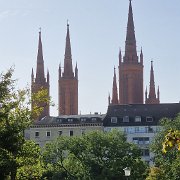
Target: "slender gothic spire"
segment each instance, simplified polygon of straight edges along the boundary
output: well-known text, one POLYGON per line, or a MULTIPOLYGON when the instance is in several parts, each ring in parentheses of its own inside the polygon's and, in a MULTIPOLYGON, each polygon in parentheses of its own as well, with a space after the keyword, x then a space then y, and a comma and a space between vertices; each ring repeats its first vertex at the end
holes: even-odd
POLYGON ((125 46, 125 53, 124 62, 138 62, 138 59, 136 47, 136 42, 134 26, 133 16, 131 0, 130 0, 129 5, 129 12, 128 17, 127 30, 125 46))
POLYGON ((42 47, 41 34, 41 29, 39 32, 39 38, 38 47, 37 62, 36 77, 36 82, 43 83, 41 82, 45 82, 44 70, 44 66, 43 53, 42 47))
POLYGON ((151 61, 151 65, 150 76, 150 81, 149 94, 148 98, 146 100, 146 104, 159 104, 160 100, 159 102, 159 86, 158 88, 157 95, 158 97, 156 98, 155 86, 154 77, 153 62, 154 61, 151 61))
POLYGON ((110 101, 111 99, 110 94, 109 92, 108 99, 108 105, 110 105, 110 101))
POLYGON ((150 76, 150 85, 149 94, 149 98, 156 98, 155 88, 154 77, 153 63, 153 61, 151 61, 151 65, 150 76))
POLYGON ((64 64, 64 72, 63 76, 69 78, 67 77, 72 77, 74 76, 72 66, 72 60, 71 49, 70 36, 69 29, 69 25, 67 22, 67 28, 66 43, 65 51, 64 64))
POLYGON ((115 66, 114 68, 114 72, 113 83, 112 96, 112 104, 118 104, 118 99, 117 86, 116 77, 115 66))

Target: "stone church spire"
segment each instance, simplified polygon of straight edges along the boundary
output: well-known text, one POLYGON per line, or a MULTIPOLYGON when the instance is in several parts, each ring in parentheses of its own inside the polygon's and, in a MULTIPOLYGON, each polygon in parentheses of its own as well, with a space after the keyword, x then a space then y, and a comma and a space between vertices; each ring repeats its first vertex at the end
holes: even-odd
POLYGON ((117 85, 116 77, 115 66, 114 69, 114 73, 113 82, 112 95, 112 99, 111 104, 118 104, 118 98, 117 85))
MULTIPOLYGON (((150 75, 150 79, 149 94, 147 98, 146 96, 146 104, 159 104, 159 87, 158 90, 158 94, 157 92, 158 96, 156 99, 155 85, 154 78, 153 62, 152 60, 151 62, 151 66, 150 75)), ((147 97, 147 92, 146 95, 147 97)))

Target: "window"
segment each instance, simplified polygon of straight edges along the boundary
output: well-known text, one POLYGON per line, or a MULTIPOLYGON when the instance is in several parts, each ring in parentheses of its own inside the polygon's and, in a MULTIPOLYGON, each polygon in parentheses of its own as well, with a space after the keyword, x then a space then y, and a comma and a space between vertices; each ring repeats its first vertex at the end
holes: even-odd
POLYGON ((92 119, 92 122, 95 122, 96 120, 96 118, 94 116, 92 119))
POLYGON ((59 136, 63 135, 62 134, 62 131, 60 131, 62 130, 58 131, 59 136))
POLYGON ((46 134, 47 137, 50 137, 51 136, 51 132, 49 131, 47 131, 46 134))
POLYGON ((148 145, 150 143, 149 138, 150 137, 134 137, 133 139, 133 143, 141 145, 148 145))
POLYGON ((150 137, 146 137, 145 139, 144 137, 144 144, 148 145, 150 143, 149 138, 150 137))
POLYGON ((129 122, 129 116, 124 116, 123 118, 123 122, 129 122))
POLYGON ((153 122, 153 117, 146 117, 146 122, 153 122))
POLYGON ((142 152, 142 156, 149 156, 150 152, 149 154, 149 149, 142 149, 141 152, 142 152))
POLYGON ((139 127, 135 127, 135 133, 139 132, 139 127))
POLYGON ((69 135, 72 136, 73 136, 73 132, 74 131, 70 130, 69 135))
POLYGON ((136 116, 135 118, 135 122, 141 122, 141 116, 136 116))
POLYGON ((39 132, 35 132, 35 138, 38 138, 39 136, 39 132))
POLYGON ((111 123, 117 123, 117 117, 111 117, 111 123))
POLYGON ((81 122, 86 122, 86 118, 81 118, 81 122))
POLYGON ((68 119, 68 122, 73 122, 73 119, 68 119))
POLYGON ((56 118, 56 122, 60 122, 61 124, 62 120, 61 118, 60 118, 56 118))

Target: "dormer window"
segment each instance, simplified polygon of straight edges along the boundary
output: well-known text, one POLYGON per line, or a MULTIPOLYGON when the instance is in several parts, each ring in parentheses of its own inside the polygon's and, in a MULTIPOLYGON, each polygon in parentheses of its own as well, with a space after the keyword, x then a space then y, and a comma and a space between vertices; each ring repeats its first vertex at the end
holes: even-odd
POLYGON ((129 116, 124 116, 123 118, 123 122, 129 122, 129 116))
POLYGON ((92 122, 95 122, 97 120, 94 116, 92 119, 92 122))
POLYGON ((147 117, 146 118, 146 122, 153 122, 153 117, 149 117, 151 116, 147 117))
POLYGON ((86 118, 81 118, 81 122, 86 122, 86 118))
POLYGON ((73 119, 68 119, 68 122, 73 122, 73 119))
POLYGON ((136 116, 135 118, 135 122, 141 122, 141 116, 136 116))
POLYGON ((62 120, 61 118, 60 118, 56 118, 56 122, 60 122, 61 124, 62 120))
POLYGON ((117 117, 111 117, 111 123, 117 123, 117 117))

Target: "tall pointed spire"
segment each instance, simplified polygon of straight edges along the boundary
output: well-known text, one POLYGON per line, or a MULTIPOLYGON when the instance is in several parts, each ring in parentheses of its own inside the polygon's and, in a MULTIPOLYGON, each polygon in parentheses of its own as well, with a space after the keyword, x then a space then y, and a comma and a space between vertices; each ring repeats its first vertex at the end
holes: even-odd
POLYGON ((155 88, 154 75, 153 65, 153 61, 151 61, 151 65, 150 76, 150 85, 149 94, 149 98, 156 98, 155 88))
MULTIPOLYGON (((46 98, 49 99, 49 94, 50 82, 49 76, 50 78, 49 71, 48 69, 47 72, 47 79, 46 81, 44 70, 43 49, 42 51, 41 31, 41 29, 40 28, 39 35, 38 48, 37 59, 36 76, 35 78, 34 76, 33 68, 32 71, 31 79, 32 77, 31 88, 31 92, 32 94, 36 93, 42 89, 47 90, 47 93, 46 98)), ((38 103, 38 105, 41 109, 42 107, 42 111, 38 116, 34 117, 34 120, 39 120, 44 117, 47 116, 49 116, 49 104, 46 102, 40 102, 42 103, 38 103)), ((35 104, 35 100, 33 100, 31 105, 33 110, 36 103, 35 104)))
POLYGON ((125 51, 124 62, 138 62, 138 59, 136 47, 136 40, 135 35, 134 24, 132 8, 131 0, 129 2, 129 12, 128 17, 127 30, 125 46, 125 51))
POLYGON ((64 77, 73 77, 74 75, 72 67, 72 61, 71 48, 70 37, 69 28, 69 24, 67 21, 67 28, 66 43, 65 50, 64 65, 64 77))
POLYGON ((149 91, 149 95, 147 99, 146 100, 146 104, 159 104, 159 100, 160 99, 156 98, 155 86, 154 77, 153 62, 154 61, 151 61, 151 65, 150 76, 150 82, 149 91))
POLYGON ((70 35, 69 28, 69 24, 67 21, 67 27, 66 42, 65 46, 64 65, 64 69, 61 73, 61 64, 59 67, 59 71, 58 90, 58 97, 59 95, 58 101, 59 101, 58 105, 59 115, 77 115, 78 113, 78 71, 77 62, 73 72, 72 60, 71 49, 70 35))
POLYGON ((114 73, 113 82, 112 95, 112 104, 118 104, 118 97, 117 86, 116 77, 115 66, 114 68, 114 73))
POLYGON ((43 53, 42 47, 41 34, 41 30, 40 28, 39 35, 38 50, 37 58, 37 62, 36 77, 36 82, 45 82, 44 70, 44 66, 43 53))

